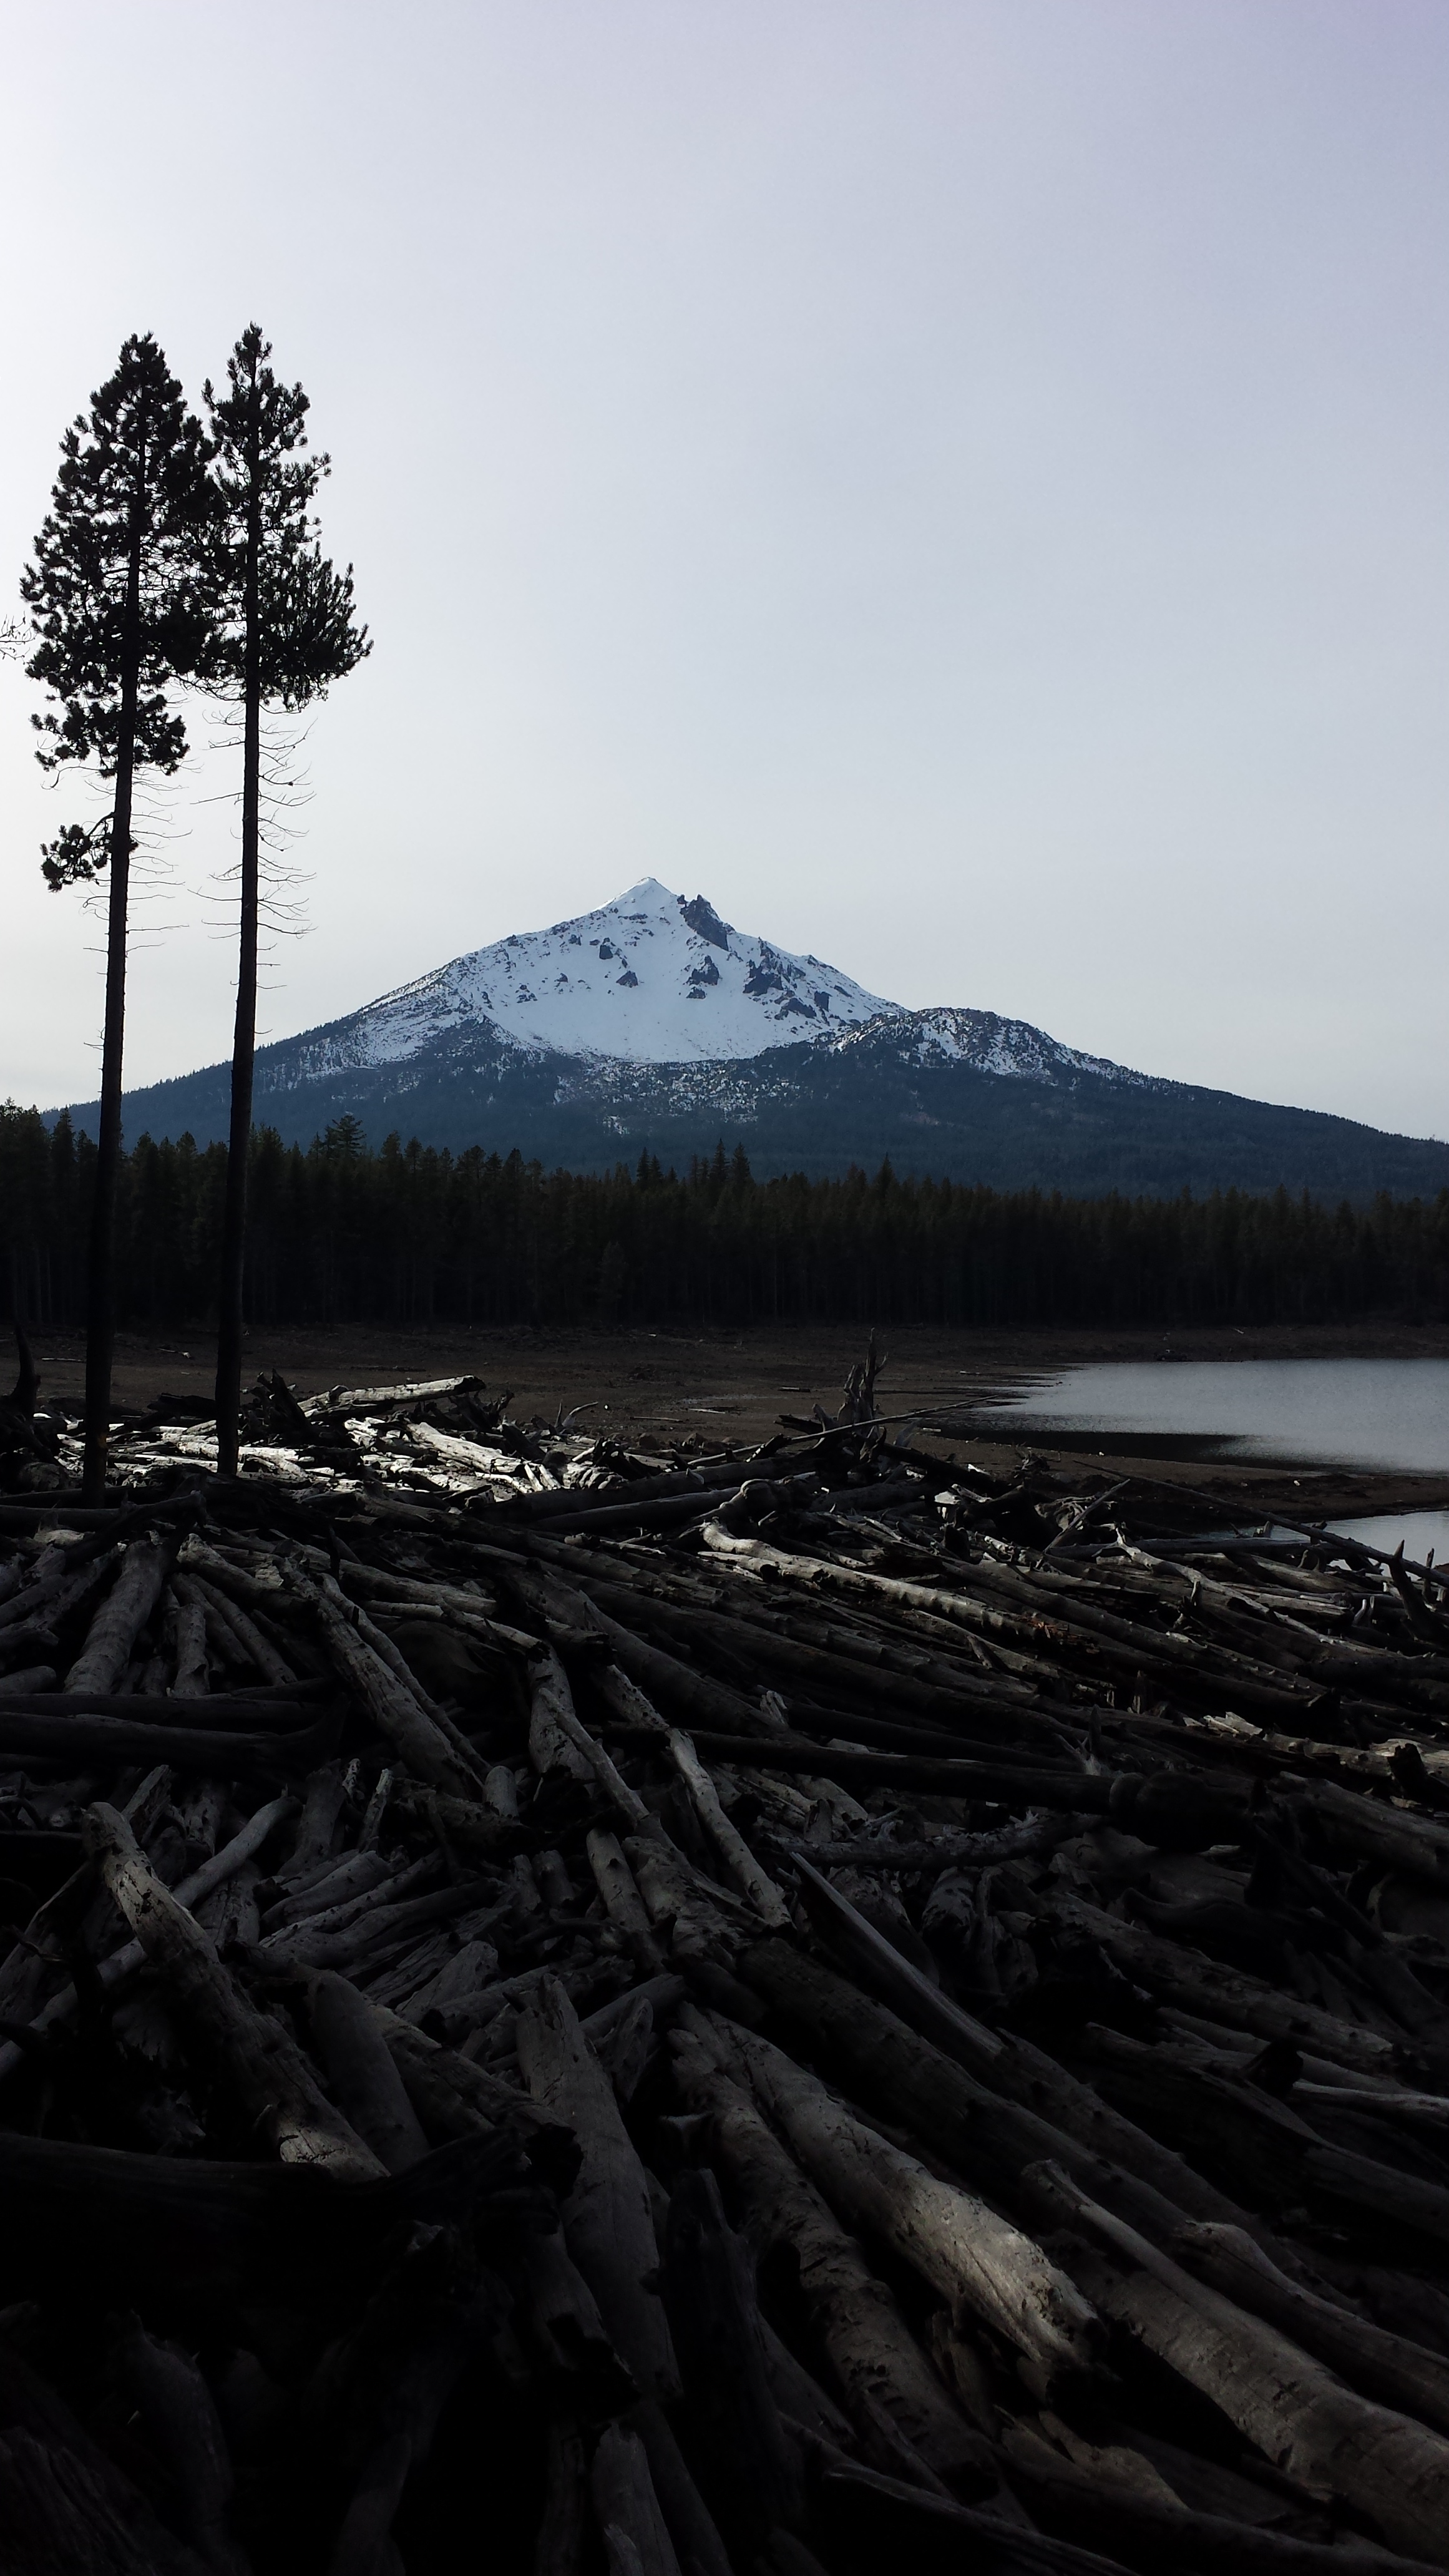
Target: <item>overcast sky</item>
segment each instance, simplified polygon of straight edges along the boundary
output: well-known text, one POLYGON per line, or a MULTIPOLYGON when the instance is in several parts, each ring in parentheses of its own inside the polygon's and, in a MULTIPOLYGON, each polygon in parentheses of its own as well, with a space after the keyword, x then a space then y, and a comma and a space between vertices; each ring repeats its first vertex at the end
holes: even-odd
MULTIPOLYGON (((320 1022, 469 947, 591 907, 645 873, 904 1002, 984 1005, 1145 1069, 1423 1133, 1449 1134, 1447 1016, 1449 11, 1441 0, 393 0, 35 6, 5 8, 1 592, 10 597, 52 483, 59 434, 134 329, 154 330, 194 398, 253 316, 313 397, 329 544, 352 560, 376 653, 317 713, 306 748, 309 937, 279 952, 264 1015, 273 1036, 320 1022)), ((101 995, 96 922, 40 885, 36 846, 85 799, 46 793, 26 736, 33 686, 1 667, 0 1094, 45 1103, 94 1094, 101 995)), ((168 804, 173 889, 133 967, 127 1077, 181 1072, 229 1051, 229 962, 204 885, 232 856, 237 757, 189 761, 168 804)))

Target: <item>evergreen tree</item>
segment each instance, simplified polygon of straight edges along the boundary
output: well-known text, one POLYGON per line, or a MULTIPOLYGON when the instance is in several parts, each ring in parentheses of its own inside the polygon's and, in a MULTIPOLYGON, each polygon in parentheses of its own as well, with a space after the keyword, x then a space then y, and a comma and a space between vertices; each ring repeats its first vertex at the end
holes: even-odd
MULTIPOLYGON (((733 1179, 721 1196, 674 1173, 567 1173, 473 1149, 455 1159, 394 1134, 374 1153, 355 1119, 338 1119, 304 1151, 264 1128, 252 1143, 250 1300, 268 1323, 683 1323, 912 1324, 955 1329, 1028 1325, 1165 1326, 1339 1319, 1378 1313, 1428 1321, 1449 1317, 1449 1188, 1432 1201, 1379 1199, 1366 1209, 1228 1192, 1200 1200, 1069 1199, 897 1177, 733 1179)), ((120 1314, 142 1329, 190 1327, 213 1299, 226 1183, 226 1148, 182 1137, 156 1142, 142 1136, 123 1163, 116 1229, 120 1314)), ((36 1325, 64 1322, 82 1310, 84 1226, 94 1180, 94 1151, 61 1120, 48 1138, 40 1114, 0 1102, 0 1294, 13 1272, 36 1325)))
POLYGON ((52 502, 21 584, 37 643, 26 667, 56 702, 34 722, 43 737, 36 757, 53 775, 66 763, 89 764, 113 789, 109 813, 92 826, 66 825, 42 852, 44 875, 54 891, 109 871, 107 964, 99 1128, 88 1273, 84 1488, 87 1501, 100 1501, 105 1485, 115 1304, 115 1209, 120 1160, 127 933, 135 771, 146 765, 173 774, 186 752, 185 729, 167 699, 170 682, 196 668, 208 642, 197 577, 209 498, 204 435, 150 334, 126 340, 116 370, 66 432, 52 502))
POLYGON ((209 382, 204 393, 215 443, 213 479, 218 505, 214 595, 221 635, 213 670, 215 682, 239 700, 244 714, 239 955, 220 1298, 216 1400, 219 1472, 237 1472, 249 1149, 252 1115, 261 888, 261 710, 268 705, 295 712, 321 696, 371 650, 365 631, 354 624, 352 567, 340 574, 322 555, 310 511, 330 459, 305 453, 308 398, 300 385, 280 385, 268 362, 272 350, 257 324, 250 324, 228 360, 228 393, 218 402, 209 382))

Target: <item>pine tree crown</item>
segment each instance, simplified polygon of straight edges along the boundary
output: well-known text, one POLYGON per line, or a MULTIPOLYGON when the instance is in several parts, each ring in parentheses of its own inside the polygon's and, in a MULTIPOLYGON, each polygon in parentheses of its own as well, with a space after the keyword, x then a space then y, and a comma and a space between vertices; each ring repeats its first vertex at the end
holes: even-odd
POLYGON ((209 444, 152 334, 127 339, 115 371, 62 436, 62 460, 47 513, 20 585, 37 642, 26 667, 59 704, 31 720, 44 738, 36 755, 52 771, 67 761, 99 760, 102 775, 112 775, 122 719, 123 676, 129 646, 137 655, 137 760, 171 772, 185 754, 185 730, 167 701, 168 683, 193 671, 207 646, 207 622, 199 584, 199 538, 213 506, 206 477, 209 444))
POLYGON ((211 475, 217 506, 208 566, 215 628, 204 681, 231 696, 246 686, 250 652, 261 699, 292 711, 319 697, 372 651, 366 628, 355 625, 352 566, 341 573, 322 554, 313 503, 331 464, 328 455, 306 453, 309 398, 301 384, 282 384, 269 364, 273 347, 255 322, 242 333, 227 361, 227 392, 219 399, 209 380, 203 390, 213 444, 211 475))
MULTIPOLYGON (((203 533, 215 505, 206 473, 210 446, 153 334, 132 335, 123 344, 116 369, 62 436, 60 470, 20 588, 36 641, 25 668, 47 690, 51 703, 31 720, 41 738, 36 757, 52 776, 66 763, 94 762, 101 778, 113 777, 125 737, 134 763, 173 774, 187 751, 185 728, 169 694, 175 681, 197 670, 208 650, 209 622, 200 580, 203 533)), ((53 889, 94 878, 110 857, 108 818, 87 826, 67 825, 42 852, 44 874, 53 889)))

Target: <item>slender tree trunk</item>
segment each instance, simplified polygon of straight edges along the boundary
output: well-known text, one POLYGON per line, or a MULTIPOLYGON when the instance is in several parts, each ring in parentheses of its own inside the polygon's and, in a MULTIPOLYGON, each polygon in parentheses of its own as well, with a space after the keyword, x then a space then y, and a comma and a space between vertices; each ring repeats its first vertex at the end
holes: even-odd
POLYGON ((117 749, 111 839, 106 986, 97 1153, 89 1242, 83 1484, 85 1503, 102 1504, 106 1485, 115 1317, 115 1218, 122 1145, 122 1085, 135 737, 139 688, 141 528, 145 497, 138 493, 128 569, 121 718, 117 749))
POLYGON ((258 956, 260 743, 259 564, 261 541, 261 506, 257 424, 259 396, 254 382, 246 557, 244 719, 239 968, 233 1051, 216 1382, 218 1473, 234 1477, 238 1469, 248 1160, 252 1121, 258 956))

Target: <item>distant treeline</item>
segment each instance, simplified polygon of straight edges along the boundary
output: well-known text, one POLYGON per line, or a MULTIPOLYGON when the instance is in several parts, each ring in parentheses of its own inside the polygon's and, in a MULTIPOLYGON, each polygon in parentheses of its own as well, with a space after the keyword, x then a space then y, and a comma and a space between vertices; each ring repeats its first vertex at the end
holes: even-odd
MULTIPOLYGON (((1377 1314, 1429 1321, 1449 1317, 1449 1191, 1430 1201, 1381 1198, 1365 1209, 1229 1191, 1195 1199, 1072 1198, 854 1171, 843 1179, 753 1178, 743 1148, 666 1172, 650 1157, 603 1174, 572 1174, 475 1149, 455 1156, 392 1137, 371 1153, 356 1120, 341 1119, 304 1151, 264 1129, 253 1137, 246 1306, 253 1325, 429 1325, 818 1322, 1141 1326, 1350 1320, 1377 1314)), ((142 1138, 124 1160, 119 1217, 119 1308, 124 1323, 143 1330, 204 1324, 213 1312, 227 1151, 142 1138)), ((36 1326, 77 1323, 83 1315, 86 1230, 96 1153, 87 1136, 13 1107, 0 1107, 0 1287, 36 1326)))

